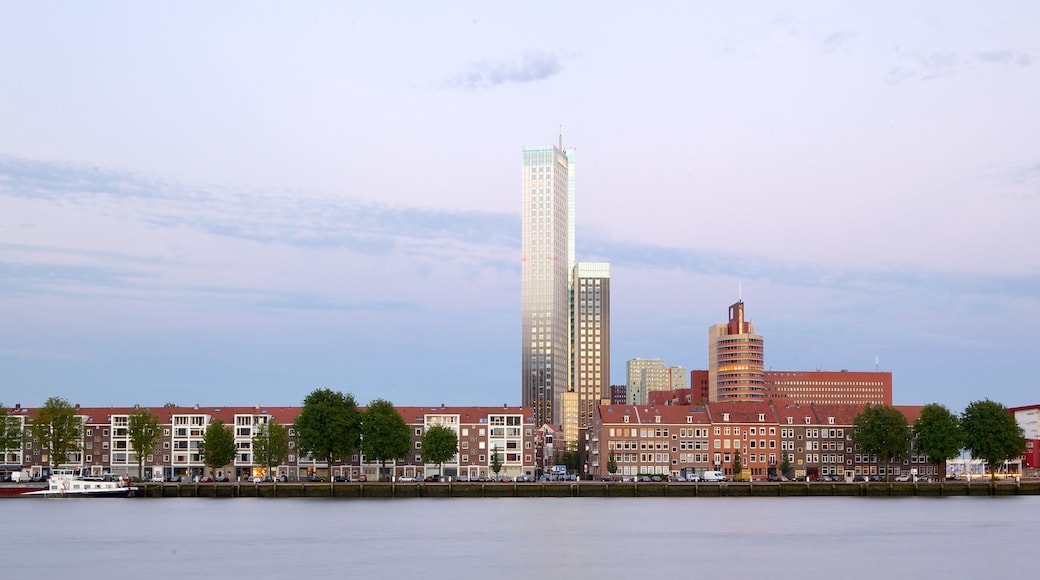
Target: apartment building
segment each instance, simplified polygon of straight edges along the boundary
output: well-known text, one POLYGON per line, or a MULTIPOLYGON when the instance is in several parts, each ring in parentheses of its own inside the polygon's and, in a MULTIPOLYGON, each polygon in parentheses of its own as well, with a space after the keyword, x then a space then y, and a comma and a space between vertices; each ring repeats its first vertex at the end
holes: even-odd
MULTIPOLYGON (((492 475, 493 454, 498 454, 502 475, 536 475, 536 428, 530 407, 401 407, 397 409, 409 426, 413 439, 413 451, 404 459, 388 462, 387 467, 395 477, 413 477, 439 473, 452 477, 492 475), (455 431, 459 439, 459 452, 443 465, 428 464, 422 459, 421 439, 426 426, 442 425, 455 431)), ((293 423, 301 411, 300 407, 196 407, 163 407, 146 409, 156 415, 162 433, 159 445, 143 461, 145 479, 155 476, 192 478, 211 472, 203 463, 200 448, 207 427, 218 419, 233 430, 236 454, 231 463, 218 469, 216 475, 247 479, 263 473, 263 467, 253 463, 252 438, 265 423, 274 422, 286 426, 291 437, 293 423)), ((129 442, 128 417, 136 408, 82 408, 76 405, 75 411, 82 424, 81 436, 67 462, 57 467, 82 469, 94 475, 137 475, 138 459, 129 442)), ((297 479, 312 473, 328 477, 337 476, 355 480, 363 476, 374 481, 379 475, 379 464, 368 460, 359 451, 330 465, 323 460, 297 454, 294 442, 290 440, 289 454, 273 475, 297 479)), ((5 450, 2 470, 23 470, 37 475, 49 473, 50 464, 46 448, 34 441, 29 428, 37 409, 18 407, 9 410, 9 418, 18 425, 24 435, 21 449, 5 450)))
MULTIPOLYGON (((849 478, 855 475, 895 476, 913 469, 920 475, 939 476, 940 467, 929 463, 927 457, 913 447, 908 457, 885 464, 856 448, 853 442, 853 418, 865 408, 858 405, 806 405, 772 401, 711 403, 704 405, 604 405, 600 407, 595 428, 589 438, 589 469, 594 476, 610 475, 609 466, 614 464, 616 477, 640 475, 684 476, 709 470, 720 470, 733 479, 735 461, 739 452, 743 475, 758 481, 780 473, 784 455, 788 458, 792 477, 813 480, 823 476, 849 478)), ((921 407, 897 406, 911 425, 920 414, 921 407)))

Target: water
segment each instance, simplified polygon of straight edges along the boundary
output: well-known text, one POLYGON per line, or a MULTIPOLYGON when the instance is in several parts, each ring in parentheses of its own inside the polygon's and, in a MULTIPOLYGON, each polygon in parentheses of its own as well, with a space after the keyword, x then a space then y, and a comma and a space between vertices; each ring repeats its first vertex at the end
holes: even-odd
POLYGON ((1040 496, 1017 497, 869 498, 542 498, 461 499, 208 499, 204 498, 124 499, 0 499, 0 518, 6 529, 0 545, 4 577, 121 576, 160 578, 214 577, 411 578, 646 578, 660 573, 700 578, 812 577, 817 578, 941 577, 986 578, 1024 566, 1040 532, 1040 496))

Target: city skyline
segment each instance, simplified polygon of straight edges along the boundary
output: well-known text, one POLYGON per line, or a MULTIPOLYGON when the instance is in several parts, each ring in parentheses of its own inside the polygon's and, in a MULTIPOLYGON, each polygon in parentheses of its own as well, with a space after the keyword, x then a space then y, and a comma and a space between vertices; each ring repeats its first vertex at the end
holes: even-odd
POLYGON ((563 135, 582 155, 575 260, 611 262, 611 373, 617 382, 630 358, 659 358, 691 370, 707 368, 706 332, 738 298, 766 344, 764 369, 891 371, 895 404, 943 403, 955 410, 984 397, 1012 406, 1033 404, 1032 331, 1040 322, 1040 257, 1035 253, 1034 216, 1040 215, 1040 121, 1028 114, 1040 96, 1035 30, 1040 6, 1012 2, 989 6, 771 6, 606 6, 592 14, 576 5, 420 6, 403 16, 387 8, 319 2, 300 7, 186 3, 160 8, 132 3, 78 6, 2 3, 0 49, 16 57, 0 62, 0 299, 0 403, 38 406, 50 395, 85 405, 297 404, 315 387, 353 392, 361 404, 382 397, 401 405, 517 403, 522 212, 517 195, 517 150, 563 135))

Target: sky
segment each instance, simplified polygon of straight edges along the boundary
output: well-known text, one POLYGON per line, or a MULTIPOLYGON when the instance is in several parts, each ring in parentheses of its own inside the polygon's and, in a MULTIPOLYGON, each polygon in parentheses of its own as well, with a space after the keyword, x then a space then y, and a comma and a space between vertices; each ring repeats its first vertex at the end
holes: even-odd
POLYGON ((611 383, 624 384, 627 359, 656 358, 691 369, 707 368, 707 327, 723 321, 738 298, 764 341, 767 370, 890 370, 896 405, 942 404, 956 412, 985 397, 1012 406, 1040 403, 1035 367, 1040 304, 1040 258, 1035 225, 1040 212, 1040 5, 1034 2, 794 3, 624 2, 167 2, 0 2, 0 402, 36 407, 53 395, 84 406, 298 404, 316 387, 350 392, 363 405, 379 397, 400 405, 520 405, 520 192, 522 147, 558 143, 577 148, 577 259, 611 262, 611 383))

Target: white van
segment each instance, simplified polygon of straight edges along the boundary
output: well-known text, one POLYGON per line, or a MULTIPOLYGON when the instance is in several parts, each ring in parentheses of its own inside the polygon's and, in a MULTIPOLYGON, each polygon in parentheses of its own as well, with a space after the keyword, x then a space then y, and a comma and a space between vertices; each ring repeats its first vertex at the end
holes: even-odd
POLYGON ((702 481, 709 482, 723 482, 728 480, 722 471, 705 471, 701 477, 702 481))

